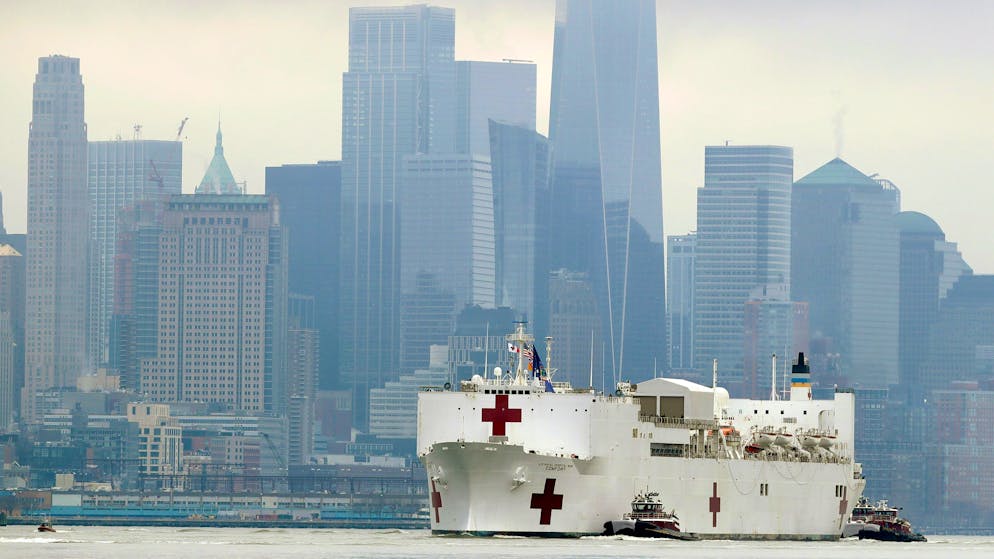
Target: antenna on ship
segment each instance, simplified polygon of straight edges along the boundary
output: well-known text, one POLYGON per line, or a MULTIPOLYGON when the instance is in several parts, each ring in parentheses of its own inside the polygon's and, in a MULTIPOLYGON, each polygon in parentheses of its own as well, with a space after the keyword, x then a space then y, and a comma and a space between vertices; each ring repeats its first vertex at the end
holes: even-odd
POLYGON ((713 413, 717 421, 718 416, 717 403, 716 391, 717 387, 718 369, 718 359, 714 358, 713 361, 713 367, 712 390, 712 403, 713 413))
POLYGON ((589 380, 590 384, 589 385, 592 390, 593 388, 594 362, 594 332, 595 331, 591 330, 590 358, 589 380))
POLYGON ((777 357, 775 352, 772 355, 772 368, 771 391, 771 400, 777 400, 776 385, 776 361, 777 357))
POLYGON ((483 374, 484 379, 487 379, 489 366, 489 360, 488 362, 489 354, 489 325, 490 327, 489 320, 486 324, 485 337, 485 345, 484 349, 485 353, 485 363, 484 367, 483 374))

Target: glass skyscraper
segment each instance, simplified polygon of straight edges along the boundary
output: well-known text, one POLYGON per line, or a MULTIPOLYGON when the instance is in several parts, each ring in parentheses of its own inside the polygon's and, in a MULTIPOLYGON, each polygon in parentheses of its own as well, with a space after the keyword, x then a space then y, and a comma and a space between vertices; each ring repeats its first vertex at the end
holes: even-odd
POLYGON ((685 376, 688 372, 693 373, 694 329, 694 269, 696 246, 696 233, 691 233, 686 235, 671 236, 667 237, 667 321, 667 330, 669 337, 669 373, 685 376))
POLYGON ((825 347, 829 353, 838 355, 840 370, 852 383, 867 387, 883 388, 898 382, 899 282, 899 233, 894 215, 899 211, 899 192, 891 183, 870 178, 841 159, 836 158, 797 181, 793 186, 792 197, 792 295, 795 300, 809 302, 812 347, 825 347))
MULTIPOLYGON (((698 190, 697 233, 695 266, 694 323, 695 364, 704 379, 710 376, 713 360, 717 358, 722 384, 734 391, 740 388, 743 380, 743 333, 745 304, 754 290, 776 286, 785 301, 790 301, 791 188, 793 177, 793 153, 791 148, 776 146, 706 146, 705 151, 705 186, 698 190)), ((789 363, 786 352, 779 352, 784 360, 779 365, 784 368, 789 363)))
POLYGON ((447 138, 446 152, 454 149, 455 112, 451 110, 454 98, 454 10, 419 5, 415 6, 350 8, 349 17, 349 67, 343 78, 340 309, 340 372, 343 382, 353 390, 355 420, 360 428, 366 424, 369 388, 378 387, 399 374, 400 250, 398 197, 403 156, 429 152, 434 137, 447 138))
POLYGON ((604 2, 589 0, 559 0, 556 12, 550 122, 550 138, 554 147, 553 195, 549 210, 552 228, 551 269, 564 268, 589 275, 602 319, 608 377, 643 376, 666 363, 664 272, 655 3, 651 0, 604 2))
POLYGON ((88 186, 90 201, 90 241, 88 320, 89 352, 95 366, 107 365, 111 320, 114 304, 114 275, 118 224, 124 210, 143 200, 161 198, 181 192, 182 160, 182 143, 177 141, 135 140, 89 141, 88 170, 88 186))
POLYGON ((292 164, 266 168, 266 195, 278 197, 281 221, 288 233, 288 291, 293 294, 313 297, 313 327, 319 334, 318 387, 322 390, 341 389, 338 371, 338 323, 339 293, 338 286, 340 237, 341 163, 336 161, 320 161, 315 164, 292 164))

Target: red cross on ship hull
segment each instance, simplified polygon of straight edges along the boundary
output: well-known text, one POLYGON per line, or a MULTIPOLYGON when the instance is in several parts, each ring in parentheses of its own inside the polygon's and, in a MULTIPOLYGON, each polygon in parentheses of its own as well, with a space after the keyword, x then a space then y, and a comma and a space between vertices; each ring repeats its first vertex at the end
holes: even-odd
POLYGON ((503 394, 495 396, 495 406, 492 408, 486 408, 482 409, 482 421, 492 423, 492 436, 506 436, 506 423, 518 423, 522 421, 522 410, 510 408, 508 395, 503 394))
POLYGON ((553 510, 561 510, 563 507, 563 501, 564 495, 554 493, 556 478, 546 478, 543 493, 532 493, 531 498, 530 509, 540 509, 540 514, 539 525, 547 525, 551 524, 551 516, 553 510))
POLYGON ((717 482, 713 482, 713 495, 709 499, 709 510, 712 514, 712 527, 717 527, 717 516, 720 511, 720 499, 718 496, 717 486, 717 482))

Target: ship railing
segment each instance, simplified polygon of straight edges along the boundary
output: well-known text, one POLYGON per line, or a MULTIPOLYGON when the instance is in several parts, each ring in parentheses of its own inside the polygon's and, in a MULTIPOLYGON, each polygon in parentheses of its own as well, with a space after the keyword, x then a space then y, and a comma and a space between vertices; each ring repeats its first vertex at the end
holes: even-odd
POLYGON ((639 414, 639 421, 646 423, 652 423, 657 426, 675 428, 684 428, 694 430, 706 430, 715 429, 719 426, 715 420, 708 420, 668 417, 646 414, 639 414))

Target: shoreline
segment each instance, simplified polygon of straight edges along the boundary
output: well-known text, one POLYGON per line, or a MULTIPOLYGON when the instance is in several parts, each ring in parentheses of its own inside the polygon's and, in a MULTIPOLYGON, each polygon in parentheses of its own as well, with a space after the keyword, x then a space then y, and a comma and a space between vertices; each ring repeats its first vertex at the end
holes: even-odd
MULTIPOLYGON (((60 526, 92 526, 202 528, 251 528, 266 529, 270 528, 285 529, 376 529, 421 530, 429 530, 429 522, 425 519, 391 519, 385 522, 381 519, 292 520, 267 520, 188 518, 172 518, 166 519, 106 517, 49 517, 56 529, 60 526)), ((42 517, 7 517, 7 526, 27 525, 34 526, 40 523, 42 517)))

